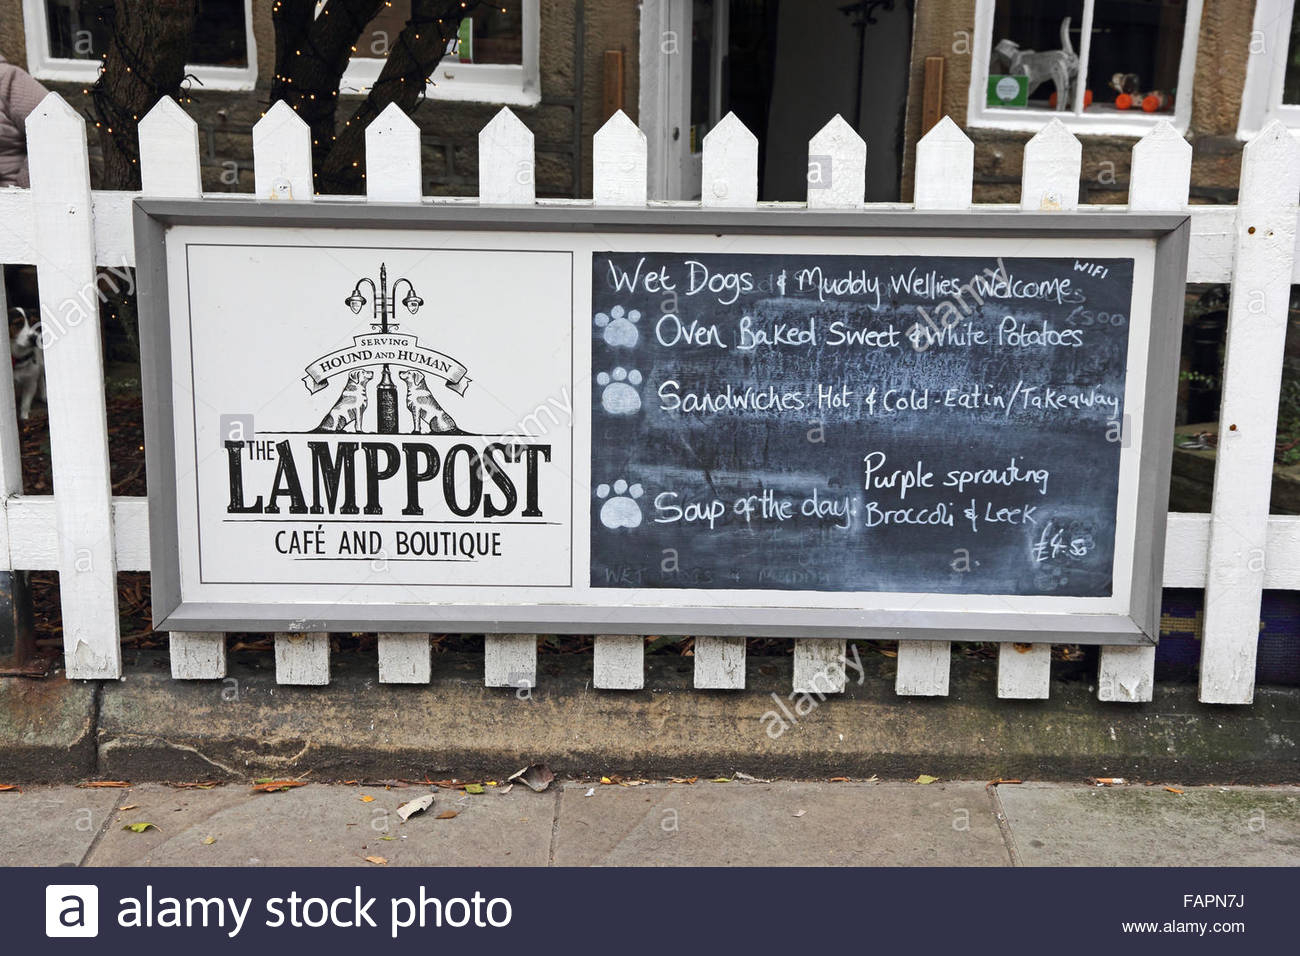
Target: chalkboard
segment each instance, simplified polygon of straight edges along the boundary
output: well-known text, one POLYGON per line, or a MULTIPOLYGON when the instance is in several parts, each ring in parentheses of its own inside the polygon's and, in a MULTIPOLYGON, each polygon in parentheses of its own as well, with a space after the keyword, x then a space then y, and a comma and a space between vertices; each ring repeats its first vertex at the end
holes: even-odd
POLYGON ((592 257, 591 586, 597 588, 743 589, 1107 597, 1112 595, 1130 316, 1133 312, 1134 260, 1127 258, 741 254, 611 252, 592 257))

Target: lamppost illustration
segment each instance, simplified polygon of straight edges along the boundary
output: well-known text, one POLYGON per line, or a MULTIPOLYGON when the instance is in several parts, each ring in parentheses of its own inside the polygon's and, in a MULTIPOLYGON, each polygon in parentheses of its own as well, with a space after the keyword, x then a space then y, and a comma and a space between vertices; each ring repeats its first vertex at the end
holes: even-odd
MULTIPOLYGON (((378 321, 371 323, 372 327, 384 335, 400 327, 389 319, 396 313, 398 287, 405 282, 409 292, 400 301, 414 315, 425 302, 417 293, 409 279, 399 278, 394 282, 391 295, 388 290, 386 264, 381 262, 380 279, 378 289, 372 279, 365 277, 358 280, 345 302, 354 314, 359 314, 367 301, 361 291, 362 284, 369 284, 374 300, 372 307, 374 316, 378 321)), ((395 434, 399 431, 397 393, 396 388, 391 378, 389 365, 385 363, 382 368, 381 379, 376 390, 377 416, 377 429, 380 434, 395 434)))

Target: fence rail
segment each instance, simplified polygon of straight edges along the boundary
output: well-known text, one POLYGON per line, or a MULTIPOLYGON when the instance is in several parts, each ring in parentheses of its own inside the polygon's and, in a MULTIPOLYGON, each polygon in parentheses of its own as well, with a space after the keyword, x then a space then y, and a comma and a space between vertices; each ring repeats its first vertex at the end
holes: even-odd
MULTIPOLYGON (((200 198, 197 124, 168 98, 140 122, 142 193, 90 190, 86 123, 55 93, 27 120, 32 188, 0 190, 0 263, 36 263, 43 319, 56 330, 45 351, 54 496, 23 496, 10 367, 0 373, 0 568, 59 571, 67 675, 75 679, 115 679, 122 676, 115 573, 150 568, 147 499, 111 496, 103 363, 94 293, 97 269, 135 266, 130 204, 137 197, 200 198)), ((1300 589, 1300 517, 1268 515, 1290 284, 1300 282, 1297 212, 1300 195, 1300 148, 1284 126, 1272 123, 1245 146, 1237 206, 1187 206, 1192 147, 1164 122, 1134 145, 1129 211, 1187 211, 1193 220, 1187 282, 1232 284, 1219 444, 1211 514, 1170 513, 1165 546, 1164 586, 1206 589, 1200 696, 1206 702, 1244 704, 1252 701, 1262 589, 1300 589)), ((479 203, 571 206, 646 206, 646 139, 621 111, 595 134, 593 201, 535 199, 533 133, 505 108, 479 134, 479 203)), ((972 209, 973 143, 946 117, 917 145, 915 205, 864 204, 867 144, 837 116, 809 142, 809 155, 832 157, 833 188, 809 191, 810 209, 972 209)), ((358 200, 313 196, 309 128, 286 104, 277 102, 253 129, 257 199, 301 203, 358 200)), ((1126 207, 1079 205, 1081 142, 1054 119, 1025 145, 1020 205, 979 208, 1113 213, 1126 207)), ((367 202, 473 202, 422 197, 418 127, 392 105, 366 131, 367 202)), ((710 207, 757 208, 757 139, 731 114, 704 139, 702 203, 710 207)), ((1154 647, 1103 647, 1097 688, 1101 701, 1150 701, 1154 690, 1154 647)), ((901 641, 895 689, 899 695, 947 695, 950 655, 948 643, 901 641)), ((1051 646, 1001 644, 996 693, 1005 699, 1048 696, 1051 646)), ((844 640, 795 640, 793 690, 820 695, 845 689, 844 640)), ((275 635, 276 674, 280 683, 327 684, 330 640, 323 632, 275 635)), ((489 686, 534 686, 536 679, 536 635, 485 635, 485 683, 489 686)), ((637 637, 597 635, 593 659, 593 684, 602 689, 642 688, 644 643, 637 637)), ((422 683, 432 676, 429 634, 379 634, 378 672, 381 683, 422 683)), ((745 646, 742 638, 699 637, 694 647, 695 687, 735 689, 745 685, 745 646)), ((226 673, 224 634, 171 633, 172 676, 182 679, 216 679, 226 673)))

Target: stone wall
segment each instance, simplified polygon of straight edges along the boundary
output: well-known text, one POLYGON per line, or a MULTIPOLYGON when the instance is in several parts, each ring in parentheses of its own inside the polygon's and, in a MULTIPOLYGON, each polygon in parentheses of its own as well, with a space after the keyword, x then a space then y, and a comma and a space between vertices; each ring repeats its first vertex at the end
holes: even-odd
MULTIPOLYGON (((591 196, 591 139, 602 123, 603 61, 605 50, 621 50, 624 58, 624 109, 636 120, 639 13, 637 0, 542 0, 540 45, 541 103, 531 108, 511 107, 535 135, 537 192, 540 197, 591 196)), ((251 128, 268 106, 270 80, 274 71, 274 44, 269 2, 253 3, 258 66, 257 89, 247 92, 206 91, 195 85, 183 106, 199 123, 204 190, 250 192, 253 188, 251 128)), ((420 129, 426 195, 477 195, 477 138, 480 129, 498 112, 500 105, 427 101, 419 105, 412 115, 420 129)), ((27 63, 20 0, 0 0, 0 54, 20 65, 27 63)), ((89 97, 83 84, 47 83, 84 114, 89 116, 89 97)), ((341 97, 340 126, 361 101, 361 97, 341 97)))
MULTIPOLYGON (((904 145, 903 200, 910 200, 914 183, 915 146, 920 134, 924 61, 927 56, 945 57, 943 108, 970 135, 975 145, 975 202, 1019 202, 1022 147, 1033 134, 967 127, 967 105, 970 80, 975 0, 916 0, 908 105, 904 145)), ((1204 5, 1199 36, 1190 127, 1186 133, 1194 148, 1191 196, 1193 202, 1231 202, 1235 200, 1242 143, 1235 138, 1254 13, 1255 0, 1211 0, 1204 5)), ((1133 137, 1080 135, 1083 146, 1080 200, 1086 203, 1126 203, 1133 137)))

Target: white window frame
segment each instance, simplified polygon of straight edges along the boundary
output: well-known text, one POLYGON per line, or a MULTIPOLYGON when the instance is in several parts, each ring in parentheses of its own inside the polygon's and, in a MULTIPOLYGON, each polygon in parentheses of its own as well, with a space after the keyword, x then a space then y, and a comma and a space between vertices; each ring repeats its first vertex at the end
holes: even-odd
MULTIPOLYGON (((92 83, 98 78, 102 64, 101 59, 79 59, 54 57, 50 53, 48 22, 44 0, 22 0, 29 73, 40 80, 92 83)), ((252 0, 244 0, 245 35, 248 64, 245 68, 195 64, 186 64, 185 71, 195 77, 201 89, 235 91, 254 90, 257 78, 257 53, 253 29, 252 0)))
MULTIPOLYGON (((1083 109, 1084 84, 1078 84, 1071 110, 1054 111, 1026 108, 988 107, 987 102, 988 68, 992 53, 995 0, 976 0, 975 30, 972 40, 972 64, 967 121, 968 126, 1020 131, 1037 131, 1055 117, 1076 133, 1105 135, 1142 136, 1161 120, 1171 120, 1176 129, 1184 133, 1189 126, 1203 0, 1188 0, 1174 113, 1146 113, 1140 110, 1090 113, 1083 109)), ((1081 63, 1086 63, 1090 46, 1094 0, 1083 0, 1082 37, 1078 52, 1081 63)))
POLYGON ((1282 102, 1291 24, 1296 0, 1257 0, 1237 134, 1239 139, 1250 139, 1272 120, 1279 120, 1291 128, 1292 133, 1300 136, 1300 104, 1286 104, 1282 102), (1254 48, 1257 41, 1263 41, 1263 49, 1257 53, 1254 48))
MULTIPOLYGON (((541 101, 540 78, 540 0, 522 0, 522 18, 523 38, 521 64, 469 64, 443 61, 435 70, 425 92, 426 98, 443 101, 474 102, 530 107, 541 101)), ((386 58, 354 56, 350 60, 340 83, 340 93, 344 95, 365 95, 381 75, 386 58)))

